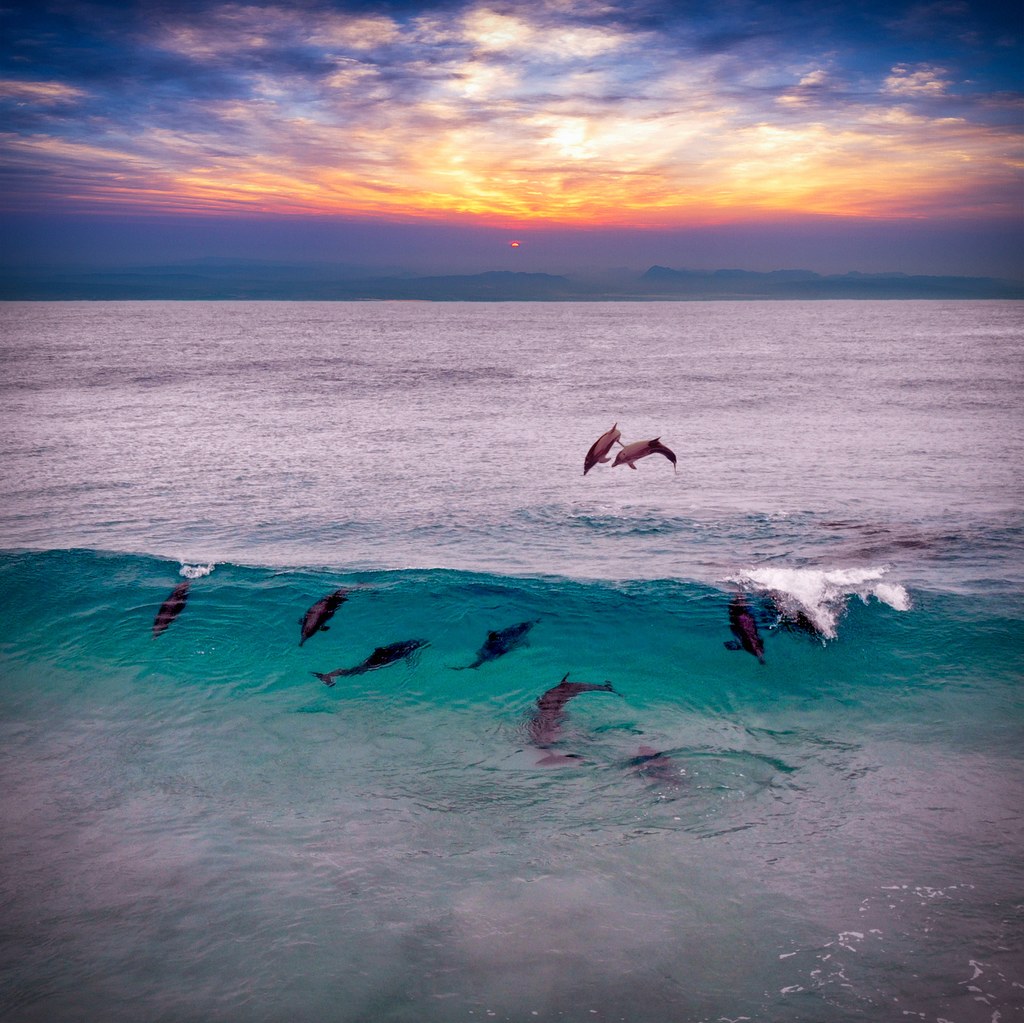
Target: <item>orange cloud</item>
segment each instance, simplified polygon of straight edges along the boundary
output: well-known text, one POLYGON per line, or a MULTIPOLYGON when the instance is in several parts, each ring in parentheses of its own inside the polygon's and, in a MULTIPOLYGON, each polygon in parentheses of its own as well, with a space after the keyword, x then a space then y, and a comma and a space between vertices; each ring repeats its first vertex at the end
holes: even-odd
MULTIPOLYGON (((392 216, 449 215, 504 220, 620 225, 704 223, 771 212, 892 217, 990 207, 997 215, 1019 178, 1021 135, 1012 122, 984 124, 939 113, 935 103, 956 88, 949 71, 930 64, 900 64, 850 90, 827 61, 807 63, 790 73, 767 66, 745 66, 727 54, 679 53, 646 30, 562 19, 564 2, 500 12, 479 6, 447 21, 428 14, 403 23, 381 16, 324 15, 311 22, 293 8, 223 5, 212 23, 166 24, 156 44, 198 66, 230 74, 237 95, 220 100, 181 98, 172 119, 131 127, 92 113, 89 142, 62 139, 47 122, 31 135, 8 135, 12 165, 27 179, 46 178, 44 203, 61 190, 82 205, 124 203, 128 196, 159 209, 250 210, 392 216), (276 72, 269 64, 275 41, 316 49, 316 73, 290 62, 276 72), (239 51, 260 56, 233 65, 239 51)), ((0 82, 0 96, 39 106, 83 98, 80 89, 49 82, 0 82)))

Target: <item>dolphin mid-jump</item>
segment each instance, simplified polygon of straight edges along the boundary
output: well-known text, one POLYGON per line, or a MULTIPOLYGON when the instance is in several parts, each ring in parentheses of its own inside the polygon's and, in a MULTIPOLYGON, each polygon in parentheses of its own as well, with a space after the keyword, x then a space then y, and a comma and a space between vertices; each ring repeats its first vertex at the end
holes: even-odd
POLYGON ((596 440, 587 453, 585 457, 583 474, 586 475, 595 464, 608 462, 610 458, 610 452, 614 444, 621 443, 620 439, 621 435, 616 423, 596 440))
POLYGON ((650 440, 634 442, 623 446, 617 454, 613 463, 613 467, 625 464, 632 469, 636 469, 635 461, 653 454, 662 454, 672 463, 675 470, 677 461, 676 455, 668 447, 661 443, 660 438, 655 438, 650 440))
POLYGON ((453 670, 475 669, 484 663, 506 654, 516 647, 526 642, 526 635, 540 619, 535 619, 522 622, 497 631, 490 631, 483 645, 478 651, 474 662, 465 666, 453 667, 453 670))
POLYGON ((326 685, 334 687, 336 677, 357 675, 386 666, 410 657, 424 646, 428 645, 428 641, 423 639, 414 639, 396 642, 382 647, 377 647, 362 663, 350 668, 341 668, 325 673, 311 672, 326 685))
POLYGON ((336 611, 347 599, 348 591, 342 588, 337 590, 314 603, 299 622, 301 630, 300 646, 313 635, 320 631, 326 631, 330 628, 326 623, 332 618, 336 611))
POLYGON ((733 650, 744 650, 756 657, 761 665, 765 664, 763 641, 759 633, 756 621, 743 594, 738 592, 729 603, 729 621, 730 629, 737 640, 724 642, 727 648, 733 650))
MULTIPOLYGON (((568 682, 568 672, 558 684, 545 692, 536 700, 536 708, 532 713, 527 725, 527 731, 533 744, 542 749, 548 748, 559 739, 565 718, 564 709, 566 703, 575 696, 587 692, 615 692, 610 682, 599 684, 568 682)), ((551 754, 538 763, 559 763, 572 758, 568 755, 551 754)))
POLYGON ((164 632, 175 618, 181 613, 185 606, 191 583, 187 580, 176 586, 172 592, 160 607, 153 623, 152 632, 154 638, 164 632))

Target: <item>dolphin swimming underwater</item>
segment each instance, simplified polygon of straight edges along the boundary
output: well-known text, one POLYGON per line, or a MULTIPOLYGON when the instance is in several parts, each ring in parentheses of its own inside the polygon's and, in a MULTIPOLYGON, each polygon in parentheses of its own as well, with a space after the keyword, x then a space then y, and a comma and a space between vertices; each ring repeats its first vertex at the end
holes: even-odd
POLYGON ((185 607, 191 583, 187 580, 178 584, 159 609, 153 624, 152 631, 154 638, 162 633, 181 612, 185 607))
POLYGON ((497 631, 490 631, 484 644, 477 653, 475 661, 469 665, 454 667, 451 670, 462 670, 478 668, 482 664, 505 654, 525 642, 527 634, 540 619, 535 619, 522 622, 497 631))
POLYGON ((624 464, 635 470, 636 468, 635 461, 653 454, 662 454, 673 464, 675 472, 677 460, 676 455, 668 447, 661 443, 660 438, 655 438, 647 441, 632 442, 624 446, 617 454, 613 463, 613 467, 624 464))
POLYGON ((609 462, 609 451, 615 443, 621 443, 620 439, 621 435, 616 423, 596 440, 587 453, 585 457, 583 474, 586 475, 595 464, 609 462))
POLYGON ((326 623, 331 619, 336 611, 347 599, 349 590, 339 589, 314 603, 299 622, 301 629, 300 647, 308 639, 318 631, 328 631, 329 627, 326 623))
POLYGON ((420 639, 414 639, 395 642, 383 647, 377 647, 363 662, 351 668, 340 668, 327 673, 311 672, 328 686, 334 686, 336 677, 357 675, 372 670, 384 667, 397 661, 411 657, 415 652, 428 644, 428 640, 420 639))
MULTIPOLYGON (((568 672, 558 684, 545 692, 536 700, 536 707, 527 724, 527 731, 533 744, 542 749, 546 749, 558 740, 565 717, 563 709, 568 701, 581 693, 598 691, 616 693, 609 681, 602 684, 568 682, 568 672)), ((542 764, 560 763, 576 758, 569 754, 550 754, 537 763, 542 764)))
POLYGON ((653 785, 668 785, 679 788, 683 783, 683 772, 673 760, 663 752, 646 745, 641 745, 638 749, 637 754, 627 762, 643 780, 653 785))
POLYGON ((731 650, 743 649, 757 658, 761 664, 765 664, 763 641, 758 631, 756 621, 750 610, 745 596, 738 592, 729 603, 729 622, 730 628, 737 639, 733 641, 726 641, 724 645, 731 650))

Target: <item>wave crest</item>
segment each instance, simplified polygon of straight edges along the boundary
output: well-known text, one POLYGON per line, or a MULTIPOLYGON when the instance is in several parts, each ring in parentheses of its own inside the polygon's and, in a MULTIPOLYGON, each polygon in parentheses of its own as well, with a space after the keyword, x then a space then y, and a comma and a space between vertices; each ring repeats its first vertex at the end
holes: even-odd
POLYGON ((199 579, 212 573, 215 567, 215 563, 203 565, 190 565, 182 562, 179 574, 188 579, 199 579))
POLYGON ((749 570, 727 580, 769 595, 775 600, 783 617, 797 618, 804 615, 823 637, 836 639, 837 622, 845 609, 848 596, 856 596, 866 603, 872 596, 898 611, 910 610, 912 603, 909 593, 901 584, 882 581, 887 569, 878 567, 837 569, 799 568, 762 568, 749 570))

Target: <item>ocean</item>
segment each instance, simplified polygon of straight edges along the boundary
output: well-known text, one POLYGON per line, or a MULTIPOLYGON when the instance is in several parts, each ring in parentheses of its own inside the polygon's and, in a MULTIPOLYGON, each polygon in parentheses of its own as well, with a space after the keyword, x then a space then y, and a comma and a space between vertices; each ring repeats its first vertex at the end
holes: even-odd
POLYGON ((0 303, 0 474, 6 495, 0 513, 0 1018, 6 1021, 512 1023, 847 1023, 1006 1023, 1024 1019, 1024 355, 1021 302, 651 302, 647 303, 192 302, 0 303), (624 444, 657 438, 673 453, 583 471, 587 449, 615 423, 624 444), (334 593, 328 618, 306 613, 334 593))

